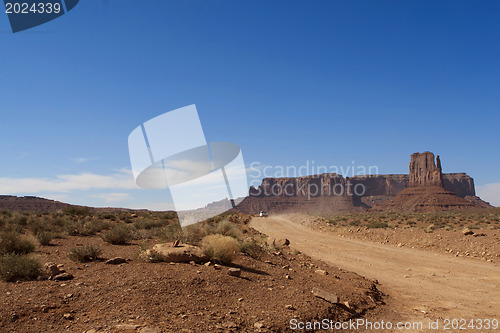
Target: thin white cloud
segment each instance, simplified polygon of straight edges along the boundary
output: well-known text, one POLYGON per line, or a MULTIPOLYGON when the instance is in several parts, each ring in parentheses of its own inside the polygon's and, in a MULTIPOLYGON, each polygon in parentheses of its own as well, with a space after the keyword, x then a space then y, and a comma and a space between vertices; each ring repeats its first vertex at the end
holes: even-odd
POLYGON ((492 206, 500 207, 500 183, 491 183, 489 184, 481 185, 477 185, 476 187, 476 191, 478 196, 485 201, 489 202, 492 206))
POLYGON ((91 196, 103 200, 108 203, 115 203, 122 202, 130 198, 130 194, 128 193, 103 193, 94 195, 91 196))
POLYGON ((125 169, 110 175, 103 175, 91 173, 69 174, 59 175, 54 178, 0 178, 0 193, 11 194, 48 192, 59 193, 65 193, 78 190, 113 189, 136 189, 137 187, 134 181, 130 170, 125 169))
POLYGON ((90 161, 97 160, 97 158, 88 158, 82 157, 78 157, 76 158, 71 158, 72 161, 79 164, 82 163, 88 162, 90 161))

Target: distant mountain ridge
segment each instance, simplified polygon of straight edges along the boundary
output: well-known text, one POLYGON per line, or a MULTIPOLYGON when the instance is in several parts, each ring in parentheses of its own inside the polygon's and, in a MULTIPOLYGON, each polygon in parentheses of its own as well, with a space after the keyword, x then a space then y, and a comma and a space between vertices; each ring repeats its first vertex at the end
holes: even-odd
POLYGON ((74 205, 54 200, 33 196, 27 196, 21 197, 10 195, 0 195, 0 209, 17 211, 38 212, 53 212, 71 207, 84 207, 96 212, 103 211, 142 211, 133 209, 106 207, 100 208, 74 205))
POLYGON ((0 195, 0 209, 19 211, 51 212, 64 209, 73 205, 53 200, 38 197, 34 196, 28 196, 20 197, 9 195, 0 195))

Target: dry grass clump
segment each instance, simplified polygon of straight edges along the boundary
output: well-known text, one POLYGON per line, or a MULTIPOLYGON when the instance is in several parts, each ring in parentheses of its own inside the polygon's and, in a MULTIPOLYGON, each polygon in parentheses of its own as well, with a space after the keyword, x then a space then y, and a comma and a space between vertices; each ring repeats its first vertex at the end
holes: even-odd
POLYGON ((55 238, 56 234, 52 232, 48 231, 43 231, 41 232, 40 232, 35 235, 39 243, 43 246, 50 245, 51 241, 55 238))
POLYGON ((135 228, 129 225, 120 223, 121 224, 116 224, 113 228, 103 233, 101 236, 102 239, 107 242, 114 245, 122 245, 126 244, 132 240, 136 238, 135 228))
POLYGON ((251 257, 255 259, 259 258, 260 256, 264 251, 263 247, 262 246, 256 239, 252 237, 249 237, 240 242, 240 248, 241 252, 246 254, 251 257))
POLYGON ((41 264, 38 258, 31 255, 30 256, 11 253, 4 255, 0 258, 0 275, 1 279, 7 282, 12 282, 20 280, 29 280, 36 279, 40 275, 41 271, 41 264))
POLYGON ((31 252, 35 249, 36 243, 31 237, 25 236, 18 233, 14 231, 5 231, 0 233, 0 254, 8 254, 12 253, 19 254, 26 254, 31 252))
POLYGON ((100 255, 102 254, 102 252, 101 248, 97 245, 84 245, 86 246, 82 246, 76 247, 71 249, 69 254, 68 257, 72 260, 78 262, 88 262, 98 260, 100 255))
POLYGON ((84 217, 78 217, 68 222, 65 227, 67 232, 70 236, 90 236, 105 230, 110 229, 111 223, 106 221, 93 219, 90 217, 86 216, 84 217))
POLYGON ((240 247, 238 241, 234 238, 229 236, 225 236, 218 234, 214 234, 203 237, 201 246, 205 253, 209 256, 211 260, 223 264, 228 264, 232 262, 236 255, 240 251, 240 247))

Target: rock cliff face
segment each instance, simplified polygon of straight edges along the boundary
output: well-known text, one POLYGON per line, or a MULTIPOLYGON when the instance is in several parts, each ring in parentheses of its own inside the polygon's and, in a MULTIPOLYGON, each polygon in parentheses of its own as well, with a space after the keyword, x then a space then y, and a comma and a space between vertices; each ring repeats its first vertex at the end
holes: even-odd
POLYGON ((443 187, 443 178, 440 159, 437 155, 437 166, 434 160, 434 154, 428 151, 423 153, 415 153, 411 155, 411 160, 409 166, 409 187, 422 186, 438 186, 443 187))
MULTIPOLYGON (((343 211, 358 211, 380 206, 408 188, 423 188, 434 187, 439 188, 429 192, 430 197, 426 195, 422 202, 414 205, 431 210, 451 209, 459 207, 492 207, 475 196, 474 182, 472 178, 464 173, 453 173, 443 174, 439 157, 435 160, 434 154, 430 152, 412 154, 409 169, 409 175, 373 175, 349 177, 345 178, 340 175, 332 173, 311 176, 292 178, 264 178, 260 186, 256 188, 250 187, 249 196, 237 208, 247 213, 254 213, 263 210, 271 212, 288 211, 292 210, 321 213, 331 213, 343 211), (442 197, 440 202, 426 207, 427 204, 433 195, 442 197)), ((418 190, 419 195, 426 191, 418 190)))
POLYGON ((460 182, 449 181, 448 185, 466 195, 462 197, 444 187, 445 182, 442 172, 441 163, 438 155, 436 163, 434 161, 434 154, 428 152, 412 154, 409 166, 409 182, 408 187, 400 192, 393 198, 386 201, 379 205, 375 206, 372 210, 379 211, 433 211, 456 210, 479 208, 483 208, 489 205, 481 201, 473 200, 467 198, 479 198, 473 196, 474 192, 472 179, 468 185, 473 187, 467 191, 461 191, 459 184, 460 182))

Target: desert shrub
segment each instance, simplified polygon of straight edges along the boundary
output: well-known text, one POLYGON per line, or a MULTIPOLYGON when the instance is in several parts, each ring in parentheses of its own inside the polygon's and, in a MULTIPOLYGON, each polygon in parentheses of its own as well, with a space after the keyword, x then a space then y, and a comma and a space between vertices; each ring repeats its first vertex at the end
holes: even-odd
POLYGON ((370 222, 368 225, 369 228, 387 228, 389 226, 386 222, 378 221, 372 221, 374 222, 370 222))
POLYGON ((183 238, 181 238, 182 241, 186 243, 196 244, 200 242, 208 233, 207 232, 207 227, 209 230, 209 227, 201 223, 197 223, 197 224, 190 225, 183 228, 183 238))
POLYGON ((27 280, 36 279, 40 275, 41 271, 41 264, 38 258, 31 256, 16 254, 12 253, 4 255, 0 258, 0 276, 3 280, 7 282, 11 282, 21 280, 27 280))
POLYGON ((206 254, 210 257, 211 260, 224 264, 229 264, 233 260, 240 248, 237 240, 231 237, 217 234, 205 236, 202 240, 202 248, 206 254))
POLYGON ((60 227, 64 227, 65 225, 69 223, 69 219, 65 216, 54 215, 53 218, 52 223, 56 226, 60 227))
POLYGON ((49 245, 53 238, 54 240, 55 236, 55 233, 48 231, 43 231, 41 232, 40 232, 35 235, 38 241, 42 246, 49 245))
POLYGON ((126 244, 135 238, 135 231, 134 227, 126 224, 117 224, 112 228, 101 235, 102 239, 107 242, 115 245, 126 244))
POLYGON ((70 222, 66 225, 66 230, 69 235, 74 236, 87 236, 94 235, 99 232, 110 228, 110 222, 106 222, 101 220, 76 219, 70 222))
POLYGON ((352 221, 348 224, 351 226, 358 226, 360 225, 360 221, 359 220, 356 220, 352 221))
POLYGON ((168 221, 161 220, 143 219, 142 218, 133 222, 133 226, 134 225, 136 229, 146 229, 148 230, 154 228, 158 228, 164 226, 169 223, 168 222, 168 221))
POLYGON ((177 218, 177 213, 174 211, 169 211, 164 214, 164 218, 168 220, 176 220, 177 218))
POLYGON ((257 259, 261 254, 263 250, 261 245, 253 238, 247 238, 241 242, 240 243, 240 248, 241 252, 246 254, 255 259, 257 259))
POLYGON ((13 231, 8 231, 0 233, 0 254, 7 254, 11 253, 20 254, 26 254, 31 252, 35 249, 36 243, 29 237, 25 236, 13 231))
POLYGON ((88 262, 97 260, 102 253, 102 252, 101 248, 97 245, 84 245, 86 246, 81 246, 70 249, 70 251, 68 257, 72 260, 78 262, 88 262))
POLYGON ((12 212, 8 210, 4 210, 6 209, 0 211, 0 215, 7 217, 11 217, 12 216, 12 212))
POLYGON ((28 221, 28 217, 24 215, 18 215, 13 219, 13 223, 22 226, 26 226, 26 225, 28 221))
POLYGON ((174 241, 178 239, 181 240, 183 239, 184 235, 183 231, 179 223, 173 223, 165 227, 160 231, 161 239, 168 242, 174 241))
POLYGON ((91 213, 89 208, 87 207, 70 206, 70 207, 65 208, 63 211, 65 214, 73 216, 83 216, 90 215, 91 213))
POLYGON ((237 230, 233 223, 232 223, 228 220, 222 220, 217 223, 214 230, 215 233, 227 236, 234 236, 237 232, 237 230))
POLYGON ((47 217, 43 217, 31 219, 28 223, 28 228, 36 235, 37 235, 44 232, 53 232, 53 233, 62 231, 63 230, 61 222, 59 219, 55 219, 47 217))
POLYGON ((106 214, 101 215, 102 218, 114 221, 116 220, 116 216, 115 215, 110 213, 106 213, 106 214))

